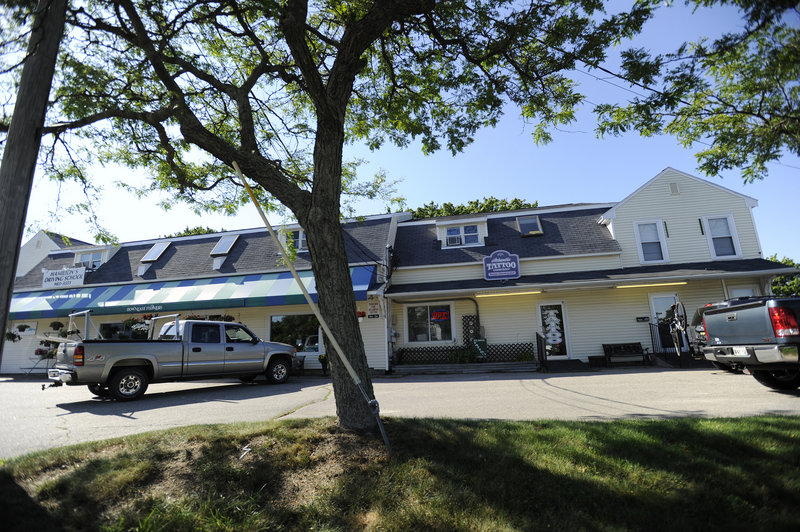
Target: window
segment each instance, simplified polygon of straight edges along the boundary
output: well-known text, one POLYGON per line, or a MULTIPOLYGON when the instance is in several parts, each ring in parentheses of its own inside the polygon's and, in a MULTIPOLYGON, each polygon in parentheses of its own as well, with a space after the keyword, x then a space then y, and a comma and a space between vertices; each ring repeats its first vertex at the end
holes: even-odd
POLYGON ((192 325, 191 342, 194 343, 220 343, 220 334, 219 325, 215 324, 204 324, 196 323, 192 325))
POLYGON ((170 242, 159 242, 154 244, 141 260, 141 262, 145 263, 150 262, 155 262, 160 257, 170 244, 170 242))
POLYGON ((528 236, 541 234, 543 233, 538 215, 531 216, 519 217, 517 219, 520 232, 522 236, 528 236))
POLYGON ((738 239, 736 236, 734 223, 731 214, 726 216, 706 217, 705 219, 710 250, 714 259, 721 258, 735 257, 741 255, 738 246, 738 239))
POLYGON ((446 230, 446 246, 449 247, 465 245, 476 245, 480 244, 478 228, 479 227, 475 224, 461 226, 449 227, 446 230))
POLYGON ((95 269, 102 264, 103 255, 103 251, 97 251, 95 252, 88 252, 80 253, 77 258, 77 263, 81 264, 90 269, 95 269))
POLYGON ((290 241, 295 251, 307 250, 307 243, 306 236, 303 230, 296 230, 294 231, 289 231, 286 236, 287 240, 287 245, 290 241))
POLYGON ((257 338, 246 329, 238 325, 227 325, 226 323, 225 327, 226 343, 253 343, 257 338))
POLYGON ((640 262, 644 263, 655 262, 665 262, 669 260, 665 242, 662 222, 658 220, 639 222, 635 223, 636 235, 640 262))
POLYGON ((432 304, 430 305, 419 305, 409 306, 406 308, 407 324, 408 343, 419 342, 448 341, 453 340, 451 312, 451 308, 450 304, 432 304))
POLYGON ((272 315, 270 321, 270 326, 269 339, 274 342, 280 342, 296 346, 300 350, 310 351, 311 350, 316 351, 315 344, 317 344, 316 337, 318 333, 319 323, 316 317, 312 314, 303 314, 301 315, 272 315), (314 340, 309 343, 309 338, 314 336, 314 340))
POLYGON ((234 243, 235 243, 239 236, 238 233, 234 235, 228 235, 221 237, 209 255, 213 256, 220 255, 225 255, 229 253, 234 243))

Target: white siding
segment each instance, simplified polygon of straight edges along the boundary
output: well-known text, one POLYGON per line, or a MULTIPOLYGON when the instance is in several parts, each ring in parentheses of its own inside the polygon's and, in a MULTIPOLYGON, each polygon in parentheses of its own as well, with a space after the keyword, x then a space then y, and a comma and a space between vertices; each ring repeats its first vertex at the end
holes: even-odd
MULTIPOLYGON (((521 259, 520 264, 520 275, 539 275, 565 272, 570 271, 589 271, 607 269, 615 269, 620 267, 620 260, 618 254, 581 257, 555 258, 531 260, 521 259)), ((453 265, 438 267, 399 269, 393 274, 392 284, 404 284, 474 279, 483 279, 484 274, 483 265, 479 264, 453 265)))
POLYGON ((732 214, 744 259, 760 258, 760 249, 750 208, 745 198, 733 192, 712 185, 704 181, 673 170, 666 170, 616 208, 616 218, 613 223, 615 235, 623 250, 622 261, 625 267, 640 266, 634 229, 634 223, 639 220, 661 219, 665 224, 668 235, 666 240, 670 262, 676 263, 708 261, 712 258, 707 238, 703 233, 708 231, 704 226, 701 232, 701 220, 703 216, 732 214), (677 195, 671 193, 671 184, 677 184, 679 191, 677 195))
POLYGON ((44 330, 49 330, 49 323, 54 320, 15 320, 9 322, 7 331, 13 331, 20 335, 20 340, 16 342, 5 340, 2 359, 0 366, 0 374, 11 374, 28 373, 39 374, 46 373, 48 362, 35 354, 35 350, 40 347, 40 340, 35 336, 44 330), (29 326, 25 331, 20 332, 17 327, 22 324, 29 326))

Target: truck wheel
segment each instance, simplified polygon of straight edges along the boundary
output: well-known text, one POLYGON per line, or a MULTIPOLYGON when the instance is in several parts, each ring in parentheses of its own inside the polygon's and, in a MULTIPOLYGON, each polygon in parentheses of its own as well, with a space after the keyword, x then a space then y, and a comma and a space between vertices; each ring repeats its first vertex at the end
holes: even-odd
POLYGON ((134 367, 120 369, 114 372, 109 379, 108 384, 109 394, 118 401, 129 401, 138 399, 144 394, 148 386, 148 378, 146 373, 141 369, 134 367))
POLYGON ((283 358, 273 358, 269 363, 267 367, 266 374, 267 381, 271 384, 281 384, 287 381, 289 376, 290 368, 289 362, 283 358))
POLYGON ((751 372, 756 380, 763 385, 776 390, 794 390, 800 387, 800 370, 778 370, 774 371, 762 370, 755 370, 751 372))
POLYGON ((94 395, 102 398, 109 397, 110 393, 108 389, 104 386, 99 384, 89 384, 88 387, 89 391, 94 395))

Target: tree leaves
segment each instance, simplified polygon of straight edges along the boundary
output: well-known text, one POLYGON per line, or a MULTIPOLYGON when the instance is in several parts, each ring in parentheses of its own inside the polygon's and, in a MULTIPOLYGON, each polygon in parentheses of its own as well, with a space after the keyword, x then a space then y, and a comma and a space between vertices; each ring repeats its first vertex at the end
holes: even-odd
POLYGON ((713 42, 686 43, 675 52, 661 56, 653 56, 641 49, 624 51, 622 67, 624 79, 651 91, 648 96, 635 99, 626 105, 598 105, 595 110, 599 120, 598 133, 618 135, 630 129, 638 130, 642 135, 672 134, 685 146, 706 145, 695 153, 702 171, 712 176, 726 170, 740 168, 745 183, 767 176, 767 163, 778 160, 785 153, 800 155, 800 33, 796 3, 784 1, 762 2, 746 0, 723 1, 695 0, 695 5, 734 4, 741 9, 747 25, 743 31, 724 35, 713 42))

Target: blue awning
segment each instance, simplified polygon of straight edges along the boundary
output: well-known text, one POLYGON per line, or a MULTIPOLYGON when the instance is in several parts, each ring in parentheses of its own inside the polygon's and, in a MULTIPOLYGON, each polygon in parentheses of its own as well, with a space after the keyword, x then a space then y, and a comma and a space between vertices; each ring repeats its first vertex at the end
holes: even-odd
MULTIPOLYGON (((225 308, 279 306, 306 303, 300 287, 289 272, 246 275, 179 281, 166 281, 124 285, 38 291, 13 294, 9 316, 10 320, 62 317, 76 311, 91 310, 93 314, 120 314, 225 308)), ((368 291, 376 284, 376 271, 374 266, 361 266, 350 268, 353 289, 357 300, 366 300, 368 291)), ((311 271, 299 272, 300 279, 316 303, 317 297, 315 280, 311 271)))

